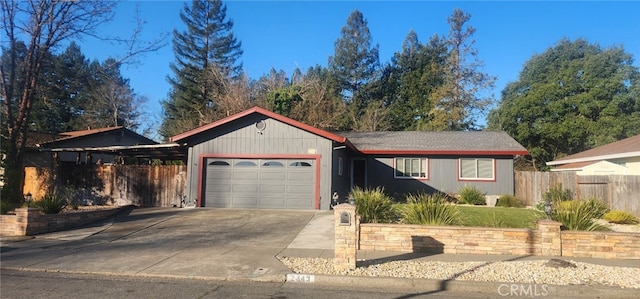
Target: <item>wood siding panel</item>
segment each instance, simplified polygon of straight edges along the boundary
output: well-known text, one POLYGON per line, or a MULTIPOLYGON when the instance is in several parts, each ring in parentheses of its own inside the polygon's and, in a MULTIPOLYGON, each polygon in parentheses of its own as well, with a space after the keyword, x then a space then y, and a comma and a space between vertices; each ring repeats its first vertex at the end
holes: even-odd
POLYGON ((384 186, 386 191, 399 194, 418 191, 429 192, 439 191, 443 192, 452 193, 456 192, 465 185, 471 185, 476 186, 488 195, 513 194, 514 190, 513 167, 513 161, 509 158, 496 158, 495 169, 496 181, 460 181, 458 178, 458 158, 438 157, 427 157, 429 160, 429 179, 419 179, 394 178, 394 170, 393 159, 396 157, 379 157, 370 157, 367 159, 368 175, 368 183, 369 187, 384 186))
POLYGON ((308 149, 315 149, 315 154, 320 155, 320 205, 322 210, 329 210, 331 194, 331 175, 332 141, 281 122, 259 115, 251 115, 232 123, 233 127, 216 128, 210 132, 203 132, 199 143, 193 145, 190 149, 188 171, 190 176, 189 185, 189 198, 198 198, 199 159, 201 155, 220 154, 233 154, 244 155, 253 154, 258 155, 281 154, 312 154, 308 149), (254 124, 262 119, 267 124, 261 135, 254 124))

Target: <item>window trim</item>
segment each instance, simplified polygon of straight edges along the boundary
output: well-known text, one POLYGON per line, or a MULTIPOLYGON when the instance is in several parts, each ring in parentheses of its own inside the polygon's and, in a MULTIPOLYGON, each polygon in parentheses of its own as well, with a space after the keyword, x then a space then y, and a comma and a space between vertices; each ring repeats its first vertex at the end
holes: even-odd
POLYGON ((457 161, 458 166, 457 168, 458 176, 458 181, 470 181, 491 182, 495 182, 497 177, 496 173, 497 169, 496 158, 458 158, 457 161), (492 169, 492 178, 478 178, 478 160, 484 160, 491 161, 492 169), (476 170, 475 168, 476 173, 476 177, 462 177, 462 160, 475 160, 476 170))
MULTIPOLYGON (((425 181, 430 179, 430 163, 429 158, 425 157, 394 157, 392 161, 393 161, 393 177, 396 179, 406 179, 421 180, 425 180, 425 181), (424 161, 426 169, 424 170, 425 175, 424 177, 418 176, 399 176, 398 173, 398 160, 400 159, 407 160, 418 159, 422 162, 424 161)), ((420 163, 421 165, 422 167, 422 163, 420 163)))

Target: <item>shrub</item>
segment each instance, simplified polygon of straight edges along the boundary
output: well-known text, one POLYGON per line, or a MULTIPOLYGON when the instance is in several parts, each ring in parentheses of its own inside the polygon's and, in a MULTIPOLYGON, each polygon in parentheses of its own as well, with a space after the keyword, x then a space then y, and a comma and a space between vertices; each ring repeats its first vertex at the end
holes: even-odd
POLYGON ((4 215, 18 207, 20 207, 16 204, 5 200, 0 200, 0 214, 4 215))
POLYGON ((543 199, 544 201, 548 201, 552 203, 562 201, 569 201, 573 199, 572 193, 571 190, 570 190, 563 188, 562 184, 557 184, 556 186, 552 187, 546 192, 543 195, 543 199))
POLYGON ((68 203, 66 199, 56 193, 47 193, 43 198, 38 201, 34 202, 33 205, 41 209, 44 214, 56 214, 63 210, 67 205, 68 203))
POLYGON ((477 187, 468 185, 464 185, 459 191, 460 200, 462 203, 474 205, 486 205, 486 201, 485 194, 480 191, 477 187))
POLYGON ((524 203, 519 199, 513 195, 506 194, 500 196, 497 201, 496 206, 505 207, 511 207, 520 208, 525 207, 524 203))
POLYGON ((550 218, 556 221, 561 222, 564 228, 569 230, 592 231, 608 230, 603 226, 598 224, 594 221, 600 212, 601 211, 592 209, 598 204, 588 201, 580 202, 576 200, 571 200, 569 201, 560 201, 554 203, 550 218))
POLYGON ((601 219, 608 211, 609 210, 605 203, 600 200, 596 198, 591 198, 589 199, 580 203, 583 205, 585 205, 584 209, 590 210, 593 214, 593 218, 601 219))
POLYGON ((604 214, 603 219, 607 220, 609 223, 624 224, 636 224, 640 223, 640 220, 632 214, 624 211, 614 210, 604 214))
POLYGON ((386 195, 383 188, 377 187, 378 188, 364 190, 360 188, 356 188, 351 191, 349 195, 351 197, 355 200, 356 207, 356 211, 359 216, 362 223, 390 223, 396 220, 397 216, 395 210, 394 203, 388 195, 386 195))
POLYGON ((406 199, 408 202, 400 207, 400 212, 402 215, 402 222, 410 224, 435 225, 439 225, 458 224, 458 210, 456 206, 448 202, 446 195, 437 193, 432 195, 420 194, 412 195, 411 193, 406 199))

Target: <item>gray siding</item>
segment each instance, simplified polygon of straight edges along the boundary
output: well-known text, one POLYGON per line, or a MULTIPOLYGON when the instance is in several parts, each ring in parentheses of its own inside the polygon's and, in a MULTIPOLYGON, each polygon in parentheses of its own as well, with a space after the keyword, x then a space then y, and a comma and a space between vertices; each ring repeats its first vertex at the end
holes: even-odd
MULTIPOLYGON (((495 181, 462 181, 458 179, 458 157, 429 157, 429 176, 428 180, 422 180, 398 178, 394 178, 393 157, 367 157, 367 185, 371 187, 384 186, 386 191, 392 194, 403 194, 403 193, 420 191, 429 192, 440 191, 449 193, 456 193, 463 185, 472 185, 477 187, 488 195, 514 194, 514 181, 513 160, 509 157, 490 157, 495 159, 495 181)), ((486 157, 476 157, 479 158, 488 158, 486 157)))
POLYGON ((189 181, 188 192, 189 199, 196 199, 200 197, 198 193, 198 182, 201 177, 198 172, 201 155, 287 155, 303 155, 314 154, 320 156, 320 207, 323 211, 329 209, 331 194, 332 141, 322 137, 270 118, 257 114, 245 117, 196 135, 192 139, 187 141, 191 146, 188 152, 188 183, 189 181), (266 123, 266 128, 259 133, 255 125, 260 119, 266 123))

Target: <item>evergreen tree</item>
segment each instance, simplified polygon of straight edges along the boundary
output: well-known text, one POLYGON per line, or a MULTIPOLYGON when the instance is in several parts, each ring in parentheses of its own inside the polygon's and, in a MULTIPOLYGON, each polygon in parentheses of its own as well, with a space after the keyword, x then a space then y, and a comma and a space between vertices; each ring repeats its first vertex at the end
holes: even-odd
POLYGON ((436 102, 430 113, 431 120, 426 128, 434 130, 463 130, 478 129, 477 117, 484 114, 486 110, 493 102, 493 96, 481 98, 479 94, 482 90, 489 90, 494 86, 495 78, 479 70, 483 65, 474 46, 474 38, 475 28, 466 24, 471 16, 460 9, 455 9, 453 13, 447 20, 450 26, 450 31, 446 39, 449 52, 444 71, 445 79, 444 83, 435 93, 436 102))
POLYGON ((640 99, 637 94, 640 87, 640 69, 632 65, 633 58, 621 46, 604 49, 583 39, 572 41, 564 39, 543 53, 532 57, 524 66, 517 81, 508 84, 502 92, 502 98, 498 107, 489 114, 488 123, 490 128, 504 130, 529 150, 531 164, 538 169, 546 168, 545 162, 629 137, 640 133, 640 99))
POLYGON ((91 80, 89 83, 90 89, 87 93, 86 100, 81 103, 82 113, 78 116, 79 122, 83 128, 97 128, 121 126, 134 130, 138 129, 141 113, 140 108, 145 98, 136 95, 129 84, 129 80, 124 78, 120 73, 120 66, 114 58, 110 58, 101 63, 95 61, 90 64, 91 80))
POLYGON ((79 117, 83 112, 81 105, 88 100, 91 74, 89 68, 89 62, 82 53, 80 47, 73 41, 60 55, 50 55, 44 60, 39 87, 40 91, 37 93, 32 112, 32 121, 30 130, 41 132, 56 133, 86 128, 85 124, 79 123, 79 117))
POLYGON ((188 28, 183 32, 174 31, 173 46, 176 62, 170 66, 176 77, 167 79, 172 87, 168 100, 163 102, 164 114, 163 123, 161 127, 161 135, 168 137, 207 123, 225 115, 227 111, 220 111, 218 106, 217 99, 226 93, 225 86, 230 79, 241 79, 241 65, 238 60, 242 54, 241 44, 232 33, 233 22, 226 19, 226 6, 219 0, 193 0, 190 7, 187 3, 179 15, 188 28))
POLYGON ((426 45, 419 42, 417 34, 411 29, 403 43, 401 52, 396 52, 383 72, 384 91, 382 95, 389 110, 391 127, 392 130, 423 130, 431 120, 429 114, 434 105, 433 93, 442 86, 444 78, 443 71, 447 54, 446 44, 437 35, 433 36, 426 45))
POLYGON ((347 24, 341 30, 341 36, 335 41, 335 55, 329 58, 329 68, 332 74, 336 79, 338 88, 349 107, 350 115, 350 120, 357 128, 357 123, 367 107, 372 100, 370 92, 368 89, 370 83, 375 80, 379 65, 378 45, 372 46, 371 35, 366 21, 360 11, 354 10, 347 19, 347 24))

